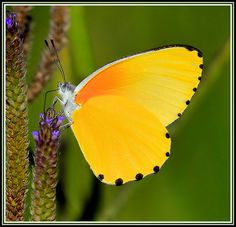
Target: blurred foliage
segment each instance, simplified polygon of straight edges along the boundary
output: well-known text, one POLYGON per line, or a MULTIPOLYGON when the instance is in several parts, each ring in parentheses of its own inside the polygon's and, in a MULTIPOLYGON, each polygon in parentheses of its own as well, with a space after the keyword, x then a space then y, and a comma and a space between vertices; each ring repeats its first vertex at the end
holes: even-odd
MULTIPOLYGON (((230 65, 229 48, 230 26, 230 7, 198 6, 88 6, 81 7, 72 6, 70 10, 71 22, 68 35, 68 45, 60 54, 67 80, 77 85, 80 81, 96 69, 114 60, 163 45, 174 44, 187 44, 198 48, 204 53, 204 69, 203 78, 198 90, 191 103, 181 118, 168 127, 170 133, 172 137, 172 147, 170 159, 166 162, 158 174, 147 177, 141 181, 129 183, 121 187, 110 186, 99 182, 89 168, 70 129, 63 132, 60 153, 60 176, 58 188, 58 220, 63 220, 138 221, 225 221, 230 219, 230 94, 230 65)), ((33 24, 32 35, 33 43, 30 53, 27 76, 29 82, 36 69, 48 30, 49 22, 49 7, 37 6, 32 9, 33 24)), ((44 95, 45 91, 56 88, 58 81, 62 81, 60 74, 56 71, 54 77, 46 86, 43 93, 29 106, 30 124, 30 131, 38 129, 39 113, 43 111, 44 95)), ((46 103, 52 102, 55 94, 51 94, 46 103)), ((31 149, 35 148, 31 135, 31 149)))

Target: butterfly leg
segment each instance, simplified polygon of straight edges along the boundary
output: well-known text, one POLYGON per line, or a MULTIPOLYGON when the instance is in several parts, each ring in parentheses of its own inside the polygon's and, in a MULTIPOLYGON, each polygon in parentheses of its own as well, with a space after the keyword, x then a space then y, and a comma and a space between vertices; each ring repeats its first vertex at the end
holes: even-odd
MULTIPOLYGON (((54 107, 58 100, 60 102, 63 107, 64 103, 58 96, 55 96, 53 101, 51 105, 50 104, 50 108, 54 109, 54 107)), ((65 114, 63 108, 57 112, 57 115, 59 116, 63 115, 61 116, 65 116, 65 114)))
POLYGON ((64 110, 62 109, 58 111, 57 115, 59 116, 63 115, 61 116, 65 116, 64 110))
POLYGON ((62 105, 64 105, 64 102, 57 96, 55 96, 51 105, 52 109, 54 107, 58 100, 61 104, 62 105))
MULTIPOLYGON (((53 101, 51 105, 51 108, 55 108, 54 107, 58 100, 60 102, 62 106, 65 106, 65 103, 57 96, 55 96, 53 101)), ((64 130, 70 127, 72 123, 73 123, 71 119, 67 118, 69 122, 59 127, 60 132, 62 130, 64 130)), ((60 115, 66 116, 65 115, 64 109, 62 109, 57 113, 58 117, 60 115)))
POLYGON ((61 126, 60 126, 59 130, 61 131, 71 127, 71 126, 73 122, 71 121, 67 123, 61 126))

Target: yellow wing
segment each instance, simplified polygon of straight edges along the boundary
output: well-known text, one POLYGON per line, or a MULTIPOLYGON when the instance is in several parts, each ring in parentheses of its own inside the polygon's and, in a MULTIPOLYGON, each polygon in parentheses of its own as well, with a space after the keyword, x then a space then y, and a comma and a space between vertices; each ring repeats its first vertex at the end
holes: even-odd
POLYGON ((155 115, 151 112, 140 105, 125 97, 113 95, 103 95, 90 98, 81 108, 74 111, 72 115, 73 124, 72 129, 80 145, 82 151, 94 174, 102 181, 109 184, 120 185, 133 180, 139 180, 149 174, 158 172, 160 168, 168 157, 170 153, 170 138, 168 132, 155 115))
POLYGON ((75 93, 76 94, 75 101, 78 104, 83 104, 92 97, 105 94, 112 95, 118 95, 123 96, 135 101, 145 107, 157 116, 164 126, 168 125, 180 116, 190 102, 191 97, 197 89, 201 76, 203 65, 202 53, 198 50, 190 46, 179 46, 169 46, 146 52, 116 61, 107 65, 95 72, 86 79, 76 88, 75 93))

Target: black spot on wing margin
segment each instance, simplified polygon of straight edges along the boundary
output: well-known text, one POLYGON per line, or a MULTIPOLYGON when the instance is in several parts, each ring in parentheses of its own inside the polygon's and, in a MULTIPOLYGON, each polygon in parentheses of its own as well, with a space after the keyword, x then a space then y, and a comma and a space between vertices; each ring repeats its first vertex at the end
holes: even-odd
POLYGON ((99 174, 98 177, 98 178, 101 182, 104 178, 104 175, 103 174, 99 174))
POLYGON ((158 171, 160 170, 159 166, 155 166, 153 169, 154 173, 160 172, 158 171))
POLYGON ((139 173, 135 176, 135 177, 138 182, 140 180, 143 179, 143 174, 139 173))
POLYGON ((120 178, 119 178, 115 180, 115 185, 117 186, 121 186, 123 184, 123 180, 120 178))

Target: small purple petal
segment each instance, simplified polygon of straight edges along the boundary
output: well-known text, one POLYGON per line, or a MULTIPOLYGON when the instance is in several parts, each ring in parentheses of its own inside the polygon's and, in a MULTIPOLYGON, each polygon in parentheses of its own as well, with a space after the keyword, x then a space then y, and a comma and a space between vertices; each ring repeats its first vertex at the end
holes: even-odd
POLYGON ((55 126, 56 128, 59 127, 65 118, 64 116, 58 116, 57 118, 57 122, 55 126))
POLYGON ((58 138, 60 134, 59 130, 56 130, 52 131, 52 140, 54 140, 58 139, 58 138))
POLYGON ((44 117, 44 113, 40 113, 39 115, 42 120, 44 117))
POLYGON ((47 117, 46 118, 45 120, 47 124, 49 127, 53 119, 51 119, 47 117))
POLYGON ((64 116, 58 116, 58 121, 62 121, 66 118, 64 116))
POLYGON ((41 126, 45 124, 45 122, 44 121, 40 121, 39 123, 41 126))
POLYGON ((32 134, 36 142, 37 141, 38 143, 39 139, 39 132, 37 131, 32 131, 32 134))
POLYGON ((16 14, 15 13, 7 12, 6 17, 7 15, 6 20, 6 24, 8 29, 16 25, 16 14))
POLYGON ((7 17, 6 20, 7 28, 10 28, 12 26, 13 22, 11 18, 7 17))

